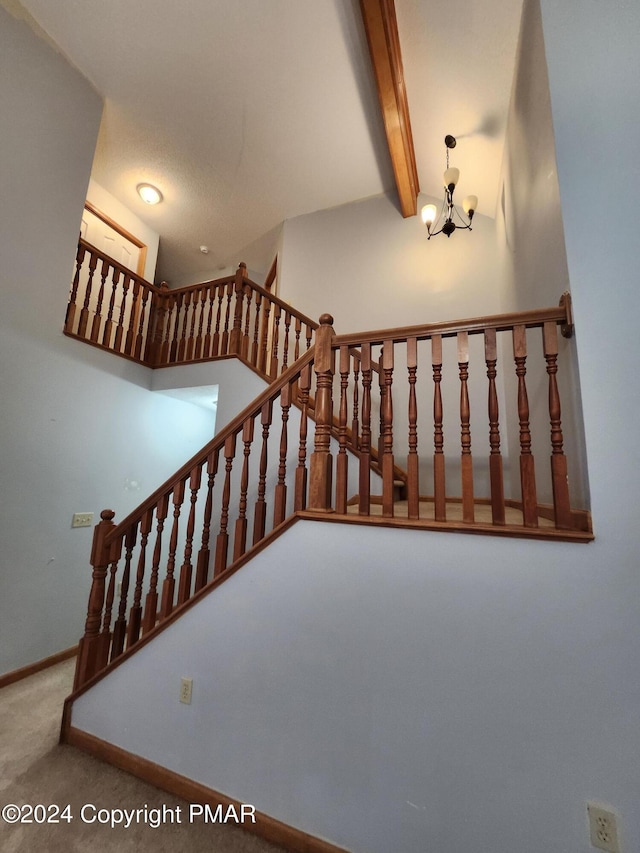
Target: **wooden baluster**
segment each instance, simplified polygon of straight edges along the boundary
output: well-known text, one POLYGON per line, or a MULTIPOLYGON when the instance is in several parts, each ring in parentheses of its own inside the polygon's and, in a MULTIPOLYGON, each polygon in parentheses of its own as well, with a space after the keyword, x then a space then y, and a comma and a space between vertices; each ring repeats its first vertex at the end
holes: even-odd
POLYGON ((74 690, 78 689, 96 673, 99 653, 101 644, 100 633, 103 606, 105 597, 105 579, 110 560, 110 546, 105 545, 105 539, 115 526, 113 520, 115 513, 111 510, 102 510, 101 515, 101 520, 94 529, 90 562, 93 568, 92 575, 92 583, 89 600, 84 634, 79 642, 77 663, 74 684, 74 690))
POLYGON ((461 471, 463 522, 473 523, 475 519, 474 506, 473 475, 471 445, 470 420, 470 413, 468 389, 469 355, 468 332, 458 332, 457 341, 459 375, 461 384, 460 391, 461 448, 461 471))
POLYGON ((225 311, 225 318, 224 327, 221 340, 221 346, 220 355, 226 355, 230 353, 229 345, 230 333, 230 319, 231 301, 234 291, 234 282, 232 281, 227 284, 227 301, 225 311))
POLYGON ((276 303, 274 307, 274 319, 272 341, 270 365, 269 374, 272 380, 277 377, 279 372, 278 361, 279 333, 279 328, 281 316, 281 307, 276 303))
POLYGON ((111 348, 111 339, 114 325, 113 316, 115 301, 120 275, 120 270, 114 267, 112 270, 112 278, 111 291, 106 319, 102 339, 102 344, 107 347, 111 348))
POLYGON ((142 612, 142 590, 143 586, 146 562, 146 550, 148 539, 152 526, 153 509, 145 511, 142 516, 140 527, 141 538, 136 577, 133 603, 129 615, 129 619, 127 637, 127 648, 131 647, 139 640, 141 632, 142 612))
POLYGON ((306 325, 306 350, 307 350, 311 347, 313 332, 312 326, 306 325))
POLYGON ((169 362, 174 364, 178 359, 178 351, 180 335, 180 323, 184 294, 180 293, 175 296, 175 318, 169 356, 169 362))
POLYGON ((85 289, 85 295, 82 309, 81 310, 77 335, 85 339, 89 316, 89 308, 92 286, 92 282, 98 259, 96 253, 90 253, 89 268, 89 274, 85 289))
POLYGON ((73 333, 73 328, 76 310, 78 289, 80 278, 80 271, 84 261, 86 250, 79 242, 76 257, 76 266, 66 313, 64 329, 66 333, 73 333))
POLYGON ((317 331, 314 369, 316 376, 314 451, 310 458, 309 491, 309 508, 313 510, 332 511, 332 472, 333 462, 330 448, 331 432, 333 421, 333 402, 332 398, 333 378, 335 370, 335 353, 332 344, 335 333, 333 329, 333 316, 324 313, 320 318, 320 326, 317 331))
MULTIPOLYGON (((215 288, 211 286, 207 287, 208 299, 208 310, 206 332, 204 337, 202 353, 202 358, 209 358, 211 355, 212 333, 213 309, 215 294, 215 288)), ((203 313, 204 311, 204 303, 203 305, 203 313)))
POLYGON ((233 326, 229 340, 229 354, 240 355, 242 350, 242 329, 243 311, 244 289, 244 279, 246 276, 246 265, 242 262, 236 271, 233 289, 235 296, 235 300, 233 326))
POLYGON ((190 507, 186 533, 186 539, 184 553, 184 561, 181 567, 178 591, 178 604, 182 604, 190 598, 191 592, 192 570, 192 564, 191 560, 193 547, 193 540, 195 528, 195 521, 196 505, 201 482, 201 475, 202 469, 201 465, 197 465, 190 471, 190 480, 189 484, 190 492, 190 507))
POLYGON ((226 286, 223 284, 217 286, 217 306, 215 330, 214 331, 213 342, 211 356, 218 356, 220 353, 220 332, 222 309, 222 304, 226 286))
POLYGON ((99 338, 100 328, 102 324, 102 317, 101 313, 104 297, 105 283, 110 265, 107 260, 103 260, 101 267, 101 279, 96 307, 92 324, 90 339, 92 342, 97 343, 99 338))
POLYGON ((299 440, 298 465, 296 469, 295 480, 294 510, 297 511, 306 509, 307 499, 307 472, 306 463, 308 424, 309 395, 311 382, 311 365, 307 364, 301 369, 299 384, 299 401, 301 409, 300 432, 299 440))
POLYGON ((546 322, 543 327, 543 348, 545 359, 547 364, 546 368, 549 378, 549 408, 551 431, 551 443, 552 447, 551 466, 555 524, 557 529, 571 529, 572 525, 570 502, 568 483, 567 459, 563 451, 563 434, 561 426, 561 406, 556 377, 558 368, 557 364, 558 348, 557 328, 555 322, 546 322))
POLYGON ((191 294, 191 306, 192 310, 189 334, 185 349, 185 361, 191 361, 193 358, 195 343, 195 329, 197 317, 197 311, 200 300, 198 291, 193 291, 191 294))
POLYGON ((135 330, 137 326, 137 320, 139 312, 139 300, 140 284, 138 280, 133 279, 132 302, 129 318, 128 326, 125 343, 125 353, 129 355, 134 355, 135 347, 135 330))
POLYGON ((164 494, 159 500, 156 509, 156 520, 157 524, 156 533, 156 538, 152 562, 152 567, 149 590, 146 596, 142 630, 144 635, 155 626, 158 615, 158 594, 157 589, 161 552, 161 542, 164 525, 168 512, 168 494, 164 494))
POLYGON ((381 364, 381 373, 384 385, 384 394, 381 403, 383 409, 382 413, 383 427, 383 453, 381 461, 383 480, 383 517, 394 517, 394 466, 393 443, 393 415, 392 388, 394 361, 394 342, 390 340, 384 342, 381 364))
POLYGON ((286 370, 288 366, 289 337, 291 321, 291 313, 285 310, 284 337, 283 350, 282 373, 286 370))
POLYGON ((288 440, 287 427, 289 416, 289 411, 291 404, 291 386, 287 383, 282 389, 280 395, 280 402, 282 414, 282 423, 279 453, 278 480, 275 488, 274 505, 274 519, 273 524, 274 528, 284 520, 286 513, 286 499, 287 495, 286 476, 286 461, 288 445, 288 440))
POLYGON ((163 363, 162 358, 162 351, 167 319, 168 283, 162 282, 158 288, 154 288, 151 292, 151 301, 146 342, 144 350, 144 361, 153 366, 158 366, 163 363))
POLYGON ((489 383, 488 396, 489 437, 490 449, 489 465, 492 515, 493 524, 505 524, 504 484, 503 479, 503 465, 500 447, 499 410, 495 379, 497 374, 497 341, 495 329, 486 329, 484 333, 485 349, 485 358, 489 383))
POLYGON ((301 330, 302 322, 300 318, 296 317, 295 320, 295 334, 294 357, 294 361, 297 361, 300 356, 300 342, 301 330))
POLYGON ((202 358, 203 354, 203 347, 204 341, 203 334, 204 322, 206 311, 207 295, 208 289, 207 287, 203 287, 200 292, 200 307, 198 325, 198 330, 194 345, 193 358, 198 359, 202 358))
POLYGON ((242 336, 241 349, 241 357, 247 360, 249 359, 250 339, 250 329, 251 313, 253 297, 253 291, 247 284, 244 288, 246 299, 246 309, 244 331, 242 336))
POLYGON ((226 462, 225 467, 225 480, 222 497, 222 505, 220 525, 220 531, 216 539, 216 547, 214 563, 214 578, 218 577, 227 567, 228 547, 228 523, 231 488, 231 474, 236 448, 236 433, 232 433, 225 441, 224 452, 226 462))
POLYGON ((137 539, 137 522, 134 522, 125 535, 125 561, 122 579, 120 589, 120 598, 118 614, 114 627, 110 661, 114 660, 122 654, 126 635, 127 619, 126 621, 128 592, 130 583, 130 576, 132 555, 137 539))
POLYGON ((213 493, 215 478, 218 468, 219 450, 217 449, 210 453, 207 459, 207 473, 208 477, 207 490, 207 495, 204 512, 202 539, 201 546, 198 555, 195 585, 194 592, 197 592, 208 583, 208 578, 210 554, 209 545, 211 520, 213 504, 213 493))
POLYGON ((116 578, 118 563, 121 557, 123 538, 121 537, 112 542, 109 550, 110 556, 109 584, 107 590, 104 611, 104 615, 100 637, 100 645, 99 649, 97 671, 99 671, 108 665, 112 639, 111 628, 112 611, 116 590, 116 578))
POLYGON ((370 515, 370 476, 371 454, 371 390, 372 378, 371 347, 369 343, 364 343, 361 348, 360 365, 361 363, 363 393, 362 400, 362 421, 360 447, 359 482, 359 515, 370 515))
POLYGON ((234 548, 233 557, 234 561, 240 558, 246 552, 247 528, 247 519, 246 515, 247 505, 247 494, 249 482, 249 458, 254 435, 254 417, 249 417, 243 424, 242 438, 243 444, 243 463, 240 487, 239 516, 236 521, 234 540, 234 548))
POLYGON ((418 442, 417 429, 417 405, 416 392, 417 370, 417 339, 413 337, 407 340, 407 364, 409 388, 408 417, 408 441, 407 480, 408 517, 412 519, 419 519, 419 459, 417 451, 418 442))
POLYGON ((258 367, 259 349, 260 313, 262 301, 262 293, 256 293, 255 306, 254 330, 251 355, 250 362, 254 367, 258 367))
POLYGON ((254 518, 253 543, 255 545, 264 538, 265 533, 267 505, 265 500, 266 484, 266 478, 268 458, 268 442, 270 426, 272 421, 272 400, 268 400, 263 406, 261 412, 262 438, 262 445, 259 472, 258 493, 255 507, 254 518))
POLYGON ((271 300, 267 298, 265 301, 265 306, 263 314, 260 347, 260 353, 258 369, 265 375, 269 375, 267 370, 268 356, 268 339, 270 322, 271 306, 272 305, 271 300))
POLYGON ((526 329, 524 325, 515 325, 513 329, 513 345, 516 374, 518 378, 518 402, 519 432, 521 452, 520 457, 520 468, 524 527, 538 527, 537 510, 537 499, 534 458, 531 452, 531 436, 529 424, 529 406, 525 379, 526 373, 526 329))
POLYGON ((167 574, 163 582, 160 618, 165 619, 172 611, 174 606, 175 586, 175 579, 174 575, 179 526, 179 519, 184 498, 185 482, 185 478, 176 484, 173 490, 173 522, 169 545, 169 551, 167 565, 167 574))
POLYGON ((164 365, 169 363, 170 356, 172 335, 174 316, 174 310, 176 306, 176 298, 172 295, 166 298, 167 311, 165 325, 164 339, 162 343, 160 358, 159 363, 164 365))
POLYGON ((347 443, 347 419, 348 415, 347 392, 351 363, 349 347, 344 345, 340 347, 339 369, 340 375, 339 431, 339 450, 336 463, 336 513, 347 514, 347 491, 348 469, 348 458, 346 449, 347 443))
POLYGON ((357 451, 360 447, 360 434, 359 411, 359 386, 360 366, 361 362, 360 355, 354 352, 353 356, 354 362, 354 373, 353 400, 351 430, 351 442, 353 449, 357 451))
POLYGON ((384 354, 384 347, 381 347, 379 365, 377 373, 378 377, 379 403, 379 422, 377 448, 378 460, 380 467, 382 466, 382 460, 384 452, 384 413, 385 409, 384 402, 384 398, 386 391, 384 380, 384 375, 381 367, 384 354))
POLYGON ((184 309, 184 314, 181 333, 178 346, 177 357, 177 361, 181 362, 185 360, 187 345, 187 331, 188 327, 189 311, 191 304, 193 295, 191 291, 186 291, 183 301, 184 309))
POLYGON ((142 356, 144 339, 143 335, 145 324, 147 317, 146 313, 149 294, 148 288, 143 286, 141 289, 142 291, 142 304, 140 312, 138 327, 138 332, 136 337, 134 355, 135 358, 141 360, 142 356))
POLYGON ((446 521, 445 460, 443 447, 444 443, 443 426, 443 409, 441 391, 442 367, 442 335, 433 335, 432 340, 432 364, 434 388, 434 401, 433 405, 434 419, 434 516, 436 521, 446 521))
POLYGON ((126 314, 128 293, 131 281, 131 277, 125 273, 124 275, 122 287, 122 300, 120 306, 119 315, 115 334, 114 349, 117 352, 122 352, 122 341, 124 334, 124 319, 126 314))

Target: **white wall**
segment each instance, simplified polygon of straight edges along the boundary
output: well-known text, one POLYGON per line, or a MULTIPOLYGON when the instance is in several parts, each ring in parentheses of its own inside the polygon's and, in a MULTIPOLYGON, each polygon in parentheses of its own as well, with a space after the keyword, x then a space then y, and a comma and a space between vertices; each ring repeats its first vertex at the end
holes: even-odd
POLYGON ((93 179, 90 180, 86 198, 97 208, 112 219, 123 228, 136 237, 147 246, 147 253, 143 278, 154 284, 159 244, 159 235, 93 179))
POLYGON ((91 529, 70 530, 71 515, 79 511, 99 512, 108 505, 122 518, 212 436, 212 421, 201 410, 150 392, 151 371, 65 337, 62 330, 81 218, 101 112, 101 101, 91 87, 60 55, 0 7, 0 114, 12 120, 0 122, 0 170, 3 176, 0 212, 0 288, 3 296, 0 317, 0 481, 4 495, 0 517, 0 672, 10 671, 73 645, 82 633, 90 583, 89 556, 91 529))
POLYGON ((585 800, 598 799, 618 808, 624 853, 640 849, 640 734, 640 582, 637 529, 639 450, 632 431, 640 416, 637 385, 640 252, 634 232, 640 128, 633 106, 640 72, 636 33, 640 30, 640 6, 623 1, 605 16, 596 0, 541 1, 569 272, 574 297, 596 541, 588 546, 442 534, 300 524, 197 609, 159 643, 148 647, 77 704, 74 723, 201 781, 358 853, 414 853, 426 844, 439 853, 467 851, 589 853, 585 800), (185 709, 177 701, 179 676, 194 676, 194 703, 185 709), (188 631, 207 622, 207 656, 197 654, 188 631), (605 211, 595 224, 588 211, 605 211), (107 700, 119 713, 104 714, 107 700), (146 725, 152 709, 156 728, 146 725))
MULTIPOLYGON (((497 273, 497 252, 494 220, 481 216, 475 217, 473 231, 455 234, 449 239, 441 235, 427 242, 426 229, 419 216, 402 219, 392 198, 378 196, 354 203, 288 220, 284 223, 282 256, 279 260, 279 296, 316 321, 322 313, 331 313, 335 320, 334 326, 337 334, 499 313, 501 309, 500 277, 497 273)), ((439 201, 421 195, 417 209, 428 201, 439 201)))

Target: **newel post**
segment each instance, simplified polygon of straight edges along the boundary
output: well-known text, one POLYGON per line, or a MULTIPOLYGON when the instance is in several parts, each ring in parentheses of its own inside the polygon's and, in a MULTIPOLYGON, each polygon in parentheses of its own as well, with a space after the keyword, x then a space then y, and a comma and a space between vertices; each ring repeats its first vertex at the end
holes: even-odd
POLYGON ((101 640, 100 635, 101 619, 105 596, 105 580, 109 563, 109 546, 105 545, 105 539, 107 535, 115 526, 113 520, 115 514, 112 510, 106 509, 101 512, 101 521, 95 527, 90 562, 93 567, 92 584, 89 600, 84 636, 80 639, 74 686, 74 690, 78 689, 95 674, 99 664, 101 640))
POLYGON ((159 365, 165 330, 165 319, 167 311, 166 306, 166 295, 169 291, 169 286, 167 282, 163 281, 158 288, 154 290, 152 297, 150 332, 147 341, 147 347, 145 353, 147 362, 154 366, 159 365))
POLYGON ((330 445, 333 410, 332 390, 335 367, 335 354, 332 348, 332 341, 335 334, 333 327, 333 316, 324 313, 320 318, 320 325, 316 332, 315 343, 315 358, 314 369, 316 374, 315 427, 314 451, 310 457, 309 480, 309 495, 308 506, 309 510, 332 511, 332 456, 330 452, 330 445))
POLYGON ((242 345, 242 324, 243 310, 244 288, 244 278, 246 278, 246 264, 241 261, 235 274, 234 291, 235 289, 235 303, 233 325, 229 341, 229 354, 241 355, 242 345))

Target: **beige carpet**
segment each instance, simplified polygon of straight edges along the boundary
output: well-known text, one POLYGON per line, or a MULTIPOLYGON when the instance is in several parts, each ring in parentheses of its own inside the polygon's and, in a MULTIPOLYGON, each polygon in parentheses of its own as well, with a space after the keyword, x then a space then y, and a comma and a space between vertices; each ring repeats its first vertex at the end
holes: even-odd
POLYGON ((71 805, 72 823, 44 824, 10 824, 0 819, 0 852, 8 853, 126 853, 134 851, 212 853, 275 853, 282 850, 233 826, 187 822, 188 804, 69 746, 57 745, 63 700, 71 691, 75 661, 68 661, 0 690, 0 808, 9 804, 71 805), (156 829, 144 824, 126 828, 83 823, 79 816, 81 807, 88 802, 102 809, 132 809, 182 806, 183 824, 162 824, 156 829))

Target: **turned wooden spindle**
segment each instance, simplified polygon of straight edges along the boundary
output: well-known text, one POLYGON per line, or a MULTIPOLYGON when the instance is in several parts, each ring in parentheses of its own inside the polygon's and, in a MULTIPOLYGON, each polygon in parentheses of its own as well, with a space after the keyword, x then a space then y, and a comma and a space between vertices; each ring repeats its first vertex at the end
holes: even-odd
POLYGON ((275 303, 274 306, 273 317, 272 340, 269 374, 272 380, 277 378, 279 370, 278 352, 279 346, 279 330, 281 318, 281 308, 279 304, 275 303))
POLYGON ((111 623, 113 606, 116 592, 116 580, 118 564, 121 557, 123 538, 122 536, 111 542, 109 550, 109 559, 110 563, 109 574, 109 580, 106 595, 99 650, 97 662, 97 671, 101 670, 108 664, 112 638, 111 629, 111 623))
POLYGON ((161 364, 163 340, 164 340, 165 326, 167 311, 167 298, 168 286, 166 282, 162 282, 160 286, 151 292, 151 301, 149 323, 148 329, 151 329, 151 334, 148 333, 147 344, 145 348, 145 358, 148 363, 154 366, 161 364))
POLYGON ((78 689, 96 673, 100 646, 100 631, 105 594, 105 580, 110 560, 110 546, 105 543, 105 539, 114 527, 113 519, 116 514, 111 510, 107 509, 100 512, 101 521, 95 526, 94 530, 90 562, 93 568, 91 589, 89 599, 84 635, 79 642, 77 662, 74 685, 74 690, 78 689))
POLYGON ((383 481, 383 517, 394 517, 394 466, 393 443, 393 413, 392 390, 394 363, 394 348, 392 340, 385 340, 383 348, 381 367, 381 374, 384 385, 384 394, 381 402, 382 410, 382 446, 383 452, 381 462, 383 481))
POLYGON ((174 313, 176 306, 176 300, 175 296, 167 294, 165 301, 166 310, 165 323, 165 331, 160 354, 159 363, 163 365, 168 364, 170 360, 171 342, 173 338, 174 320, 174 313))
POLYGON ((239 355, 242 351, 242 325, 243 311, 244 289, 244 280, 246 277, 246 264, 241 261, 235 274, 233 289, 235 297, 233 324, 229 340, 229 353, 239 355))
POLYGON ((281 372, 285 372, 288 366, 289 342, 289 336, 292 316, 289 311, 285 311, 284 330, 283 353, 282 367, 281 372))
POLYGON ((289 412, 291 404, 291 386, 287 383, 282 389, 280 395, 280 401, 282 417, 282 422, 279 454, 278 477, 274 497, 274 515, 273 526, 276 526, 284 521, 286 510, 287 487, 286 480, 286 464, 288 445, 288 426, 289 412))
POLYGON ((214 562, 214 578, 218 577, 227 567, 229 533, 228 530, 229 510, 231 491, 231 475, 236 449, 236 432, 227 437, 224 445, 225 467, 225 479, 222 496, 222 505, 219 532, 216 539, 216 548, 214 562))
POLYGON ((180 326, 181 316, 184 294, 180 292, 176 295, 173 303, 175 307, 174 321, 173 325, 171 342, 169 352, 168 363, 175 363, 177 360, 180 335, 180 326))
POLYGON ((122 298, 116 329, 114 344, 114 348, 116 352, 122 352, 122 342, 124 334, 124 328, 126 312, 128 305, 128 295, 131 282, 131 276, 125 273, 124 275, 122 287, 122 298))
POLYGON ((219 454, 219 449, 215 449, 207 456, 207 495, 204 512, 201 545, 198 555, 195 585, 194 592, 199 591, 208 581, 210 554, 209 544, 212 512, 213 506, 213 494, 215 479, 218 470, 219 454))
POLYGON ((227 299, 225 309, 224 327, 221 337, 220 355, 226 355, 230 353, 229 344, 231 328, 230 330, 231 305, 231 301, 234 293, 235 281, 230 281, 226 287, 226 297, 227 299))
POLYGON ((526 339, 526 326, 516 324, 513 328, 513 347, 518 383, 517 401, 519 422, 520 458, 520 471, 524 526, 531 527, 538 527, 536 482, 535 477, 535 464, 531 449, 531 437, 529 421, 529 407, 526 383, 526 360, 527 356, 526 339))
POLYGON ((196 507, 201 481, 202 465, 196 465, 190 472, 189 486, 190 492, 190 506, 187 524, 183 563, 181 567, 178 588, 178 604, 181 604, 188 600, 191 594, 192 568, 192 562, 193 540, 195 529, 195 521, 196 507))
POLYGON ((558 352, 558 346, 557 325, 552 322, 546 322, 543 327, 543 347, 549 381, 548 395, 549 399, 550 433, 552 449, 551 462, 552 485, 555 525, 559 529, 570 529, 572 525, 568 480, 567 459, 563 450, 563 434, 561 426, 561 403, 556 379, 558 368, 557 362, 558 352))
POLYGON ((468 332, 458 332, 457 339, 458 361, 460 384, 461 459, 461 473, 463 522, 474 523, 474 494, 470 423, 470 411, 468 389, 469 353, 468 332))
POLYGON ((360 433, 359 410, 359 380, 361 359, 359 353, 354 353, 354 378, 353 387, 352 410, 351 433, 351 442, 353 449, 357 451, 360 446, 360 433))
POLYGON ((212 335, 213 314, 215 297, 215 288, 211 286, 207 288, 208 307, 206 331, 204 336, 201 357, 206 358, 211 357, 212 335))
POLYGON ((362 423, 361 430, 359 476, 359 515, 370 515, 370 477, 371 455, 371 394, 372 374, 371 347, 369 343, 362 343, 360 363, 362 376, 362 400, 361 419, 362 423))
POLYGON ((190 362, 193 358, 195 343, 195 332, 198 310, 200 302, 199 293, 195 290, 191 295, 191 319, 189 329, 189 334, 185 348, 185 360, 190 362))
POLYGON ((127 621, 127 604, 130 581, 132 556, 137 539, 137 523, 134 522, 127 531, 124 538, 125 548, 125 560, 120 589, 120 597, 118 613, 114 626, 111 653, 111 661, 115 660, 123 652, 126 635, 127 621))
POLYGON ((334 371, 334 351, 332 347, 332 341, 335 334, 333 328, 333 316, 324 313, 320 318, 320 325, 316 333, 316 343, 314 369, 316 377, 315 414, 315 427, 314 450, 310 459, 308 507, 313 510, 331 511, 332 477, 332 456, 330 450, 330 444, 333 415, 332 391, 334 371))
POLYGON ((160 615, 161 619, 165 619, 172 611, 174 606, 175 586, 175 577, 174 577, 176 554, 178 539, 180 514, 184 499, 185 483, 185 479, 181 479, 173 488, 173 521, 169 544, 169 550, 167 564, 167 573, 163 582, 160 615))
POLYGON ((266 479, 268 459, 268 443, 270 427, 272 420, 272 406, 273 402, 270 398, 264 404, 261 410, 262 444, 259 468, 258 489, 254 515, 253 545, 257 544, 265 536, 267 506, 265 498, 266 488, 266 479))
POLYGON ((416 382, 417 378, 417 340, 414 336, 407 339, 407 367, 409 387, 408 416, 408 447, 407 470, 407 483, 408 517, 412 519, 419 519, 419 463, 418 450, 416 382))
POLYGON ((137 326, 140 309, 139 307, 140 295, 140 284, 137 279, 133 279, 132 297, 131 308, 129 315, 129 319, 125 342, 125 353, 128 355, 134 355, 135 345, 135 333, 137 326))
POLYGON ((166 518, 168 513, 169 495, 165 493, 159 500, 156 509, 156 537, 152 561, 149 590, 146 595, 142 629, 144 635, 155 626, 158 616, 158 581, 160 562, 162 550, 162 535, 166 518))
POLYGON ((311 365, 307 364, 301 369, 299 384, 299 402, 301 410, 298 458, 298 464, 296 469, 295 480, 294 510, 305 510, 307 503, 307 469, 306 464, 309 398, 311 379, 311 365))
POLYGON ((244 422, 242 431, 243 451, 243 460, 240 487, 239 513, 235 526, 233 560, 239 559, 246 552, 247 532, 247 495, 249 483, 249 460, 254 434, 254 418, 250 417, 244 422))
POLYGON ((110 265, 109 261, 104 258, 101 265, 100 282, 97 301, 91 329, 90 340, 95 343, 98 343, 100 330, 102 323, 102 317, 101 313, 104 296, 106 279, 109 271, 110 265))
POLYGON ((434 423, 434 455, 433 459, 434 469, 434 516, 436 521, 446 521, 446 491, 444 445, 443 420, 443 407, 441 391, 442 371, 442 335, 432 335, 432 365, 434 389, 433 411, 434 423))
POLYGON ((186 291, 183 298, 183 303, 184 311, 182 321, 182 327, 178 344, 177 355, 177 361, 181 362, 185 360, 187 347, 187 332, 189 325, 189 313, 193 295, 191 291, 186 291))
POLYGON ((250 362, 254 367, 258 367, 259 349, 259 338, 262 298, 262 294, 258 292, 256 294, 253 338, 251 352, 250 362))
POLYGON ((202 287, 200 294, 200 299, 198 325, 198 330, 194 345, 193 356, 195 359, 199 359, 203 357, 204 335, 204 323, 206 315, 207 298, 208 292, 208 287, 202 287))
POLYGON ((79 242, 76 257, 76 262, 75 271, 65 318, 64 330, 68 333, 73 333, 73 329, 76 310, 78 289, 80 278, 80 273, 84 260, 86 249, 79 242))
POLYGON ((139 316, 138 331, 135 343, 134 356, 137 360, 141 360, 145 341, 144 331, 147 318, 147 304, 149 299, 150 293, 149 289, 146 286, 142 287, 141 307, 139 316))
POLYGON ((106 319, 102 337, 102 345, 111 348, 111 340, 114 326, 113 315, 115 306, 115 302, 120 276, 120 270, 114 267, 112 270, 111 283, 111 290, 106 319))
POLYGON ((241 343, 241 350, 240 354, 243 359, 248 360, 249 358, 250 346, 250 331, 253 300, 253 291, 249 285, 245 284, 244 289, 246 301, 245 320, 241 343))
POLYGON ((270 325, 271 305, 271 300, 267 298, 265 302, 262 321, 258 370, 264 374, 269 375, 267 370, 268 358, 268 342, 270 325))
POLYGON ((497 343, 496 328, 491 328, 484 331, 485 359, 489 383, 488 394, 489 441, 490 447, 489 467, 492 514, 492 523, 501 525, 505 523, 505 512, 503 470, 503 465, 500 447, 499 413, 498 397, 496 387, 497 343))
POLYGON ((218 356, 220 352, 222 305, 226 288, 225 284, 217 286, 217 300, 216 319, 212 345, 211 356, 218 356))
POLYGON ((348 345, 342 345, 339 352, 340 391, 339 412, 339 449, 336 464, 336 513, 346 514, 347 506, 348 457, 347 452, 347 429, 348 409, 347 394, 349 378, 351 370, 351 357, 348 345))
POLYGON ((142 594, 146 563, 146 551, 149 535, 152 527, 153 511, 151 508, 143 513, 140 525, 140 546, 132 606, 129 615, 127 634, 127 648, 133 645, 140 639, 142 616, 142 594))
POLYGON ((302 322, 300 318, 296 316, 295 321, 295 333, 294 356, 294 361, 297 361, 300 356, 300 342, 302 322))
POLYGON ((80 315, 77 335, 85 339, 86 335, 89 315, 89 309, 91 294, 93 278, 97 264, 98 258, 96 254, 92 252, 90 254, 88 278, 85 287, 85 295, 80 315))

